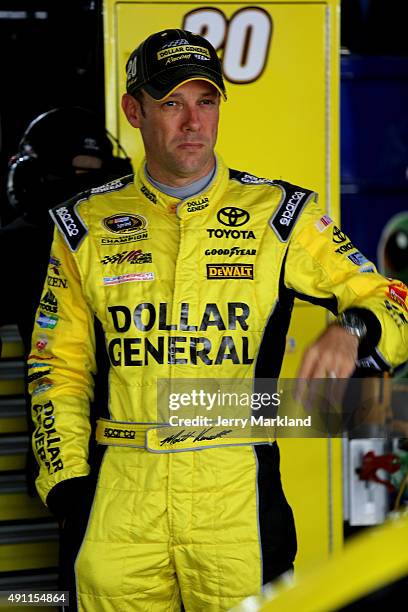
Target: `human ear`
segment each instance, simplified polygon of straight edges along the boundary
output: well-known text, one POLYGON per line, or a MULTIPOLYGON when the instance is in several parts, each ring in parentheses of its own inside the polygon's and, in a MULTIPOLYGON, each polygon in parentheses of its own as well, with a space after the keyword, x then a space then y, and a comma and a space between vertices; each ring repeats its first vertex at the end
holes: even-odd
POLYGON ((132 126, 136 128, 140 128, 141 126, 142 109, 139 101, 134 98, 131 94, 127 93, 123 94, 121 103, 123 111, 128 121, 132 126))

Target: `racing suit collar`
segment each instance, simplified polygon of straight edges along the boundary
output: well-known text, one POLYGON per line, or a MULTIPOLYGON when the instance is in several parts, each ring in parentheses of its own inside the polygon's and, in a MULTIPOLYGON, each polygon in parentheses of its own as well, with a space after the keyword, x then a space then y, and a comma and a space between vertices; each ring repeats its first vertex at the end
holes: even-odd
POLYGON ((183 217, 185 213, 189 213, 193 212, 198 213, 203 210, 223 193, 227 186, 229 176, 227 167, 219 156, 216 156, 217 168, 214 178, 204 191, 193 195, 186 199, 181 201, 177 198, 170 196, 155 188, 148 180, 145 174, 145 159, 140 165, 137 173, 135 176, 135 187, 145 198, 153 204, 165 208, 168 212, 173 213, 177 212, 178 217, 183 217))

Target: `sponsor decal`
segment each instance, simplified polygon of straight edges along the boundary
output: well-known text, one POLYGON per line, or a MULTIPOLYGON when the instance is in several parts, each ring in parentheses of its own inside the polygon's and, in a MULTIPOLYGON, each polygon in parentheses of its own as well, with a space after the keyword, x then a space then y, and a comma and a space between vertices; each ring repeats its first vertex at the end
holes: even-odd
POLYGON ((109 182, 101 186, 96 187, 91 189, 90 191, 91 195, 96 194, 106 193, 112 191, 118 190, 124 187, 128 184, 129 181, 124 183, 121 179, 116 179, 114 180, 109 182))
POLYGON ((296 341, 294 337, 287 337, 286 342, 285 352, 290 354, 295 352, 296 348, 296 341))
POLYGON ((333 223, 333 220, 327 215, 322 216, 317 222, 316 220, 315 226, 318 230, 319 232, 323 232, 329 226, 333 223))
POLYGON ((102 222, 104 228, 113 233, 120 234, 132 234, 144 230, 147 226, 147 222, 146 218, 140 215, 122 213, 124 214, 116 214, 106 218, 102 222))
POLYGON ((399 327, 408 323, 408 320, 400 310, 399 308, 387 300, 387 299, 384 301, 384 305, 388 312, 391 317, 396 322, 399 327))
POLYGON ((232 207, 224 207, 217 212, 217 218, 220 223, 226 226, 233 227, 237 227, 241 226, 245 224, 249 221, 250 217, 249 213, 247 211, 240 208, 232 207))
POLYGON ((130 60, 127 66, 127 77, 128 81, 131 80, 131 81, 129 85, 133 83, 137 74, 137 57, 135 57, 131 60, 130 60))
POLYGON ((36 348, 41 352, 43 352, 46 348, 48 344, 49 340, 47 336, 46 335, 42 335, 40 336, 39 336, 36 342, 36 348))
POLYGON ((51 216, 62 233, 67 244, 71 251, 76 251, 83 239, 87 235, 87 230, 81 219, 77 213, 73 204, 68 204, 66 205, 61 205, 54 208, 50 211, 51 216))
POLYGON ((106 427, 104 430, 104 436, 108 438, 114 438, 118 439, 120 438, 131 439, 135 439, 136 432, 129 430, 125 430, 106 427))
MULTIPOLYGON (((169 57, 166 59, 165 65, 168 65, 174 63, 178 61, 187 60, 189 60, 191 56, 191 54, 182 54, 180 55, 169 57)), ((201 57, 203 56, 199 56, 195 55, 195 57, 201 57)))
POLYGON ((147 231, 141 231, 140 233, 112 238, 110 237, 103 237, 101 240, 101 245, 113 245, 122 244, 139 241, 140 240, 144 240, 149 238, 147 231))
POLYGON ((123 305, 109 306, 107 309, 117 336, 110 339, 107 346, 109 358, 113 367, 122 366, 136 367, 153 363, 165 364, 219 365, 229 359, 231 364, 252 364, 254 360, 250 348, 251 337, 247 337, 244 332, 249 331, 250 308, 245 302, 228 302, 220 304, 208 303, 204 306, 202 313, 194 320, 190 320, 190 303, 180 303, 178 315, 174 314, 174 309, 171 304, 163 303, 156 304, 145 302, 139 304, 133 309, 123 305), (205 331, 215 329, 221 332, 218 339, 213 334, 211 339, 206 336, 205 331), (227 330, 241 330, 239 337, 235 334, 228 335, 227 330), (152 329, 165 332, 157 335, 148 334, 152 329), (178 330, 177 334, 170 336, 169 332, 178 330), (130 336, 131 329, 135 330, 135 336, 130 336), (188 334, 183 332, 196 332, 196 334, 188 334))
POLYGON ((244 184, 248 184, 257 185, 266 184, 273 185, 274 181, 270 179, 256 176, 251 174, 247 173, 238 172, 237 175, 232 175, 232 178, 235 179, 244 184))
POLYGON ((223 248, 215 249, 217 248, 210 249, 206 249, 204 253, 207 256, 217 256, 215 255, 224 256, 230 256, 228 257, 237 256, 256 256, 256 249, 247 249, 236 246, 229 248, 223 248))
POLYGON ((57 299, 52 291, 49 288, 46 293, 42 297, 40 302, 40 306, 43 311, 50 313, 58 313, 58 303, 57 299))
POLYGON ((404 283, 400 283, 390 285, 387 289, 387 294, 389 298, 400 305, 404 310, 408 312, 408 308, 406 300, 407 296, 408 289, 404 283))
POLYGON ((59 268, 61 267, 61 263, 59 259, 51 255, 49 262, 49 266, 54 274, 57 276, 61 275, 60 274, 59 268))
POLYGON ((143 273, 130 273, 128 274, 109 277, 103 277, 103 284, 108 286, 120 284, 128 282, 143 281, 149 281, 154 280, 154 272, 145 272, 143 273))
MULTIPOLYGON (((36 362, 32 362, 34 363, 28 364, 28 369, 35 369, 39 368, 50 367, 50 364, 46 363, 36 362)), ((44 357, 30 356, 31 358, 35 358, 47 360, 48 359, 44 357)))
POLYGON ((370 265, 372 266, 363 267, 358 271, 361 273, 375 273, 376 271, 374 265, 370 265))
POLYGON ((356 362, 357 367, 374 369, 380 371, 381 369, 372 356, 370 356, 360 359, 356 362))
POLYGON ((47 369, 47 370, 39 372, 34 372, 27 377, 27 382, 30 383, 51 373, 51 369, 47 369))
POLYGON ((340 244, 347 241, 348 237, 341 231, 339 227, 335 226, 334 225, 333 230, 332 239, 334 243, 340 244))
POLYGON ((41 383, 39 383, 32 389, 31 394, 32 396, 36 396, 43 393, 47 391, 53 387, 53 383, 50 379, 44 378, 41 383))
POLYGON ((353 244, 351 242, 347 242, 349 243, 343 244, 334 251, 337 253, 342 254, 347 252, 355 248, 353 244))
POLYGON ((79 235, 79 230, 77 226, 71 213, 66 206, 62 206, 56 209, 55 214, 60 218, 62 226, 65 228, 67 235, 71 237, 79 235))
POLYGON ((59 259, 52 255, 51 255, 49 260, 49 264, 56 267, 60 267, 61 265, 61 263, 59 259))
POLYGON ((301 200, 307 194, 302 191, 295 191, 290 198, 286 204, 284 210, 280 214, 279 222, 281 225, 288 226, 290 225, 295 215, 297 209, 301 200))
POLYGON ((210 55, 208 49, 200 46, 196 46, 187 44, 169 47, 168 48, 164 48, 157 53, 157 59, 162 60, 167 58, 171 56, 189 53, 197 54, 206 58, 210 59, 210 55))
POLYGON ((281 242, 287 242, 301 212, 312 196, 317 197, 315 193, 284 181, 278 180, 273 182, 283 191, 283 196, 278 206, 269 223, 271 227, 281 242))
POLYGON ((227 278, 236 279, 241 278, 253 279, 254 277, 253 264, 207 264, 207 279, 214 279, 227 278))
MULTIPOLYGON (((26 359, 32 359, 43 360, 45 361, 50 360, 54 358, 53 356, 47 356, 47 357, 35 354, 30 354, 28 358, 26 359)), ((46 366, 46 364, 43 365, 46 366)))
POLYGON ((204 197, 196 200, 191 200, 187 202, 187 212, 194 212, 205 209, 209 204, 209 199, 208 197, 204 197))
POLYGON ((173 39, 175 40, 165 42, 161 48, 162 49, 174 47, 177 47, 183 45, 187 45, 189 44, 187 40, 183 38, 179 38, 181 39, 173 39))
POLYGON ((40 310, 39 316, 36 322, 39 327, 44 328, 54 329, 58 322, 58 317, 54 315, 47 315, 43 313, 40 310))
POLYGON ((68 286, 67 279, 53 276, 49 275, 47 275, 47 285, 49 286, 61 288, 67 288, 68 286))
POLYGON ((211 228, 206 230, 208 233, 210 238, 228 238, 230 237, 234 239, 255 239, 255 235, 253 231, 247 230, 215 229, 211 228))
POLYGON ((146 198, 155 204, 157 203, 157 196, 152 192, 149 189, 146 185, 142 184, 140 190, 146 198))
POLYGON ((146 253, 139 249, 140 250, 128 251, 122 251, 121 253, 117 253, 113 255, 106 255, 101 261, 102 264, 121 264, 125 262, 135 264, 152 263, 152 255, 150 252, 146 253))
MULTIPOLYGON (((32 440, 35 451, 38 458, 48 471, 50 475, 64 468, 64 464, 60 456, 61 454, 60 447, 61 439, 56 427, 57 419, 52 401, 49 401, 44 404, 34 404, 32 410, 34 419, 36 426, 32 440)), ((37 388, 43 387, 52 386, 50 385, 41 385, 37 388)))
POLYGON ((354 264, 358 266, 362 266, 365 264, 370 264, 369 260, 361 253, 358 251, 355 252, 348 255, 347 254, 347 258, 354 264))

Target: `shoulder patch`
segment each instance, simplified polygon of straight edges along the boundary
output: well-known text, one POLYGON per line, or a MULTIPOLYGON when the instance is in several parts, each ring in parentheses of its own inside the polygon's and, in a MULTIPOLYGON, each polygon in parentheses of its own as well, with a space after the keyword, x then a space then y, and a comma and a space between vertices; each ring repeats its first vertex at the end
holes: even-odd
POLYGON ((134 175, 132 174, 113 180, 105 184, 96 187, 89 190, 89 195, 93 195, 109 193, 113 191, 118 191, 122 189, 131 183, 134 179, 134 175))
MULTIPOLYGON (((50 212, 51 217, 63 235, 67 244, 71 251, 75 252, 79 247, 81 242, 88 232, 87 228, 76 210, 76 206, 86 198, 82 197, 80 198, 76 197, 53 208, 50 212)), ((83 197, 85 194, 81 194, 83 197)))
POLYGON ((241 183, 247 185, 275 184, 271 179, 258 177, 249 173, 236 170, 232 169, 229 169, 229 176, 231 180, 236 180, 241 183))
POLYGON ((312 199, 318 198, 316 192, 292 184, 281 180, 276 180, 272 183, 281 188, 283 195, 278 207, 269 222, 271 227, 278 237, 281 242, 287 242, 301 212, 307 203, 312 199))

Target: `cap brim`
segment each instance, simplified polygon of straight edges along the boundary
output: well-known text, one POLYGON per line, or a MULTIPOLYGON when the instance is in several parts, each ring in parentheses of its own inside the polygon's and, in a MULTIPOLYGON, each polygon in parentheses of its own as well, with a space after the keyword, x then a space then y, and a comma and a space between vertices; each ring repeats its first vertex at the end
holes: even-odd
POLYGON ((191 66, 185 66, 185 71, 181 68, 174 71, 168 70, 164 73, 155 77, 141 87, 152 97, 158 101, 163 100, 173 93, 177 88, 186 83, 195 80, 204 80, 214 85, 225 101, 228 100, 223 82, 219 75, 215 71, 213 76, 208 70, 202 71, 196 66, 194 71, 191 70, 191 66))

